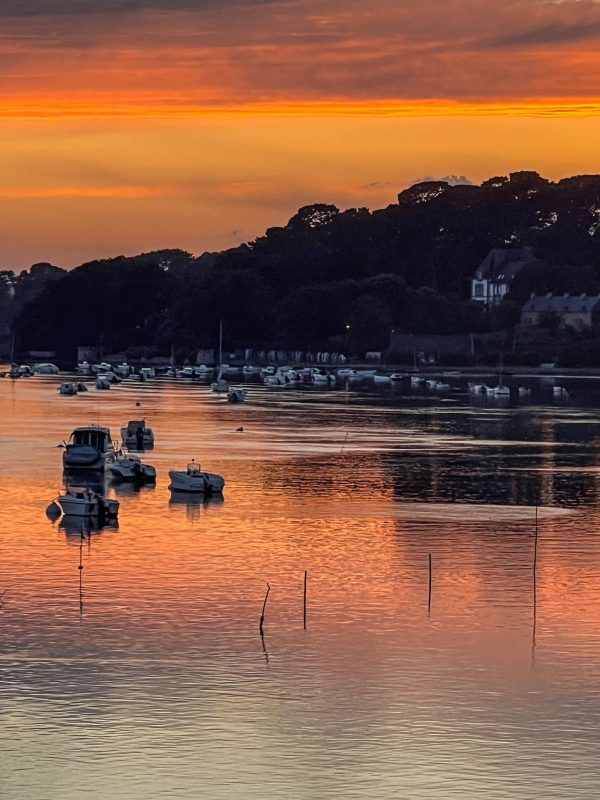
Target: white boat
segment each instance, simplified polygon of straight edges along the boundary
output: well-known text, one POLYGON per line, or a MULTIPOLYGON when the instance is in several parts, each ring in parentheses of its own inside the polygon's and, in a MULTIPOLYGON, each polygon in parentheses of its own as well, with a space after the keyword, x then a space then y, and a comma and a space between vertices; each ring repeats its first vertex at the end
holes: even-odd
POLYGON ((442 392, 449 391, 450 387, 449 384, 447 384, 435 379, 431 379, 426 381, 426 387, 431 391, 442 392))
POLYGON ((103 470, 107 462, 112 462, 117 457, 109 429, 104 427, 86 426, 77 428, 73 431, 63 454, 63 465, 65 469, 82 469, 103 470))
POLYGON ((274 366, 271 365, 266 367, 261 368, 260 373, 262 375, 271 375, 275 374, 276 371, 274 366))
POLYGON ((413 387, 417 387, 422 386, 425 382, 425 378, 418 376, 413 375, 410 380, 412 388, 413 387))
POLYGON ((194 368, 190 366, 186 366, 181 369, 178 376, 184 379, 190 379, 190 380, 194 378, 194 368))
POLYGON ((59 370, 57 366, 51 363, 45 363, 40 363, 34 364, 32 368, 34 373, 41 374, 58 374, 59 370))
POLYGON ((106 362, 102 362, 91 365, 91 369, 94 374, 103 373, 108 371, 112 371, 112 365, 106 362))
POLYGON ((399 382, 403 380, 405 376, 401 373, 392 373, 389 377, 391 382, 399 382))
POLYGON ((373 378, 375 384, 385 385, 390 383, 390 376, 383 375, 379 375, 375 374, 373 378))
POLYGON ((528 387, 520 386, 518 388, 518 396, 521 397, 526 397, 530 395, 532 390, 528 387))
POLYGON ((247 391, 243 389, 237 388, 230 388, 227 395, 227 401, 234 404, 237 403, 242 403, 246 401, 247 391))
POLYGON ((474 394, 478 394, 487 393, 488 387, 484 384, 468 383, 469 392, 474 394))
POLYGON ((85 517, 114 518, 118 515, 119 503, 117 500, 107 499, 96 493, 88 489, 68 489, 65 494, 56 498, 54 502, 58 504, 63 514, 70 516, 85 517))
POLYGON ((564 399, 568 398, 568 391, 564 387, 560 386, 553 386, 553 395, 555 399, 564 399))
POLYGON ((170 470, 169 475, 171 482, 169 489, 173 491, 189 492, 206 494, 221 493, 224 487, 225 482, 223 477, 209 472, 202 471, 200 465, 193 460, 187 466, 186 471, 180 471, 170 470))
POLYGON ((146 426, 145 420, 131 420, 125 425, 120 428, 121 438, 124 446, 129 447, 136 447, 141 450, 144 447, 152 447, 154 444, 154 434, 152 429, 146 426))
POLYGON ((312 382, 316 385, 329 385, 335 383, 336 380, 335 375, 327 373, 323 373, 318 369, 313 369, 310 376, 312 382))
POLYGON ((57 387, 58 394, 68 396, 73 396, 77 394, 78 390, 77 385, 73 383, 64 383, 57 387))
POLYGON ((201 378, 205 378, 212 374, 214 370, 212 367, 208 367, 207 365, 201 364, 201 365, 194 367, 194 373, 195 377, 201 378))
POLYGON ((98 374, 96 380, 95 387, 99 390, 107 390, 111 388, 111 383, 105 375, 98 374))
POLYGON ((132 480, 152 482, 156 480, 156 469, 151 465, 142 463, 139 457, 129 454, 124 454, 117 457, 114 462, 110 463, 108 467, 113 476, 122 480, 132 480))
POLYGON ((510 388, 501 384, 495 387, 486 387, 486 393, 491 396, 499 398, 510 398, 510 388))
POLYGON ((230 386, 227 380, 219 376, 215 382, 211 383, 211 388, 213 392, 220 393, 228 393, 230 390, 230 386))
POLYGON ((76 371, 82 374, 86 375, 90 375, 92 371, 92 368, 88 361, 84 359, 84 361, 77 363, 76 371))
POLYGON ((131 373, 131 369, 127 362, 123 362, 115 367, 115 372, 121 377, 129 377, 130 373, 131 373))
POLYGON ((244 365, 242 369, 243 374, 246 375, 251 375, 260 374, 261 370, 260 368, 255 366, 249 365, 244 365))
POLYGON ((142 367, 139 371, 141 377, 142 375, 144 380, 156 377, 156 370, 152 367, 142 367))
POLYGON ((30 366, 26 365, 21 365, 18 367, 18 371, 22 378, 23 377, 30 377, 34 375, 33 369, 30 366))

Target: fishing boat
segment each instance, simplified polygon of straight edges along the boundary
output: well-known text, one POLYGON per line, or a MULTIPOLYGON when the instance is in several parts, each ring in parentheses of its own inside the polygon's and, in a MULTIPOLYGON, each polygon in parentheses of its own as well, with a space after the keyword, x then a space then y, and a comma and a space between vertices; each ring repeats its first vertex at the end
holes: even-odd
POLYGON ((210 473, 202 470, 200 464, 192 460, 187 466, 185 471, 170 470, 168 474, 171 480, 169 488, 172 491, 199 493, 207 494, 222 493, 225 482, 223 477, 216 474, 210 473))
POLYGON ((152 482, 156 481, 156 469, 151 465, 142 463, 139 457, 127 453, 118 456, 114 461, 107 466, 113 476, 121 480, 152 482))
POLYGON ((122 442, 125 447, 136 447, 140 449, 154 446, 154 435, 153 430, 146 425, 145 420, 131 420, 120 429, 122 442))
POLYGON ((68 489, 65 494, 57 497, 54 501, 60 508, 64 515, 80 517, 96 517, 101 520, 105 518, 116 518, 119 510, 119 501, 105 498, 103 496, 88 489, 68 489))
POLYGON ((65 469, 103 470, 106 464, 115 460, 116 454, 109 428, 97 426, 83 426, 75 429, 65 447, 63 455, 63 465, 65 469))

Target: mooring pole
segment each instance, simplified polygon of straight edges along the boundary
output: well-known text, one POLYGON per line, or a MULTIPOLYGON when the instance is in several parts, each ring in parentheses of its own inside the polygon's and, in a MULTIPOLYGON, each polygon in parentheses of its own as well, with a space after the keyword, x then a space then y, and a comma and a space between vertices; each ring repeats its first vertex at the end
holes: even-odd
POLYGON ((432 556, 429 552, 428 559, 429 574, 428 591, 428 614, 431 610, 432 588, 432 556))
POLYGON ((304 571, 304 581, 303 604, 303 621, 304 631, 307 627, 307 571, 304 571))
POLYGON ((270 586, 267 581, 267 591, 264 600, 262 611, 260 618, 259 625, 259 631, 261 636, 263 636, 263 629, 264 617, 268 598, 270 591, 270 586))

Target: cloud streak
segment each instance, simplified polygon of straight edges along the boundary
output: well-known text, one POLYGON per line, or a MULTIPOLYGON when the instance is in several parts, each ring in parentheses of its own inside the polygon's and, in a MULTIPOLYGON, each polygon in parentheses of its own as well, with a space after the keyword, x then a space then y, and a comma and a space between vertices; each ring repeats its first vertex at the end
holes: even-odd
POLYGON ((0 47, 1 105, 5 116, 104 116, 214 113, 245 108, 254 113, 279 108, 301 109, 312 104, 316 113, 371 106, 404 107, 423 102, 423 113, 428 113, 427 103, 474 105, 544 104, 564 108, 600 97, 600 4, 590 1, 552 3, 545 0, 506 0, 490 9, 489 0, 360 0, 112 0, 99 4, 83 0, 23 1, 0 0, 0 47))

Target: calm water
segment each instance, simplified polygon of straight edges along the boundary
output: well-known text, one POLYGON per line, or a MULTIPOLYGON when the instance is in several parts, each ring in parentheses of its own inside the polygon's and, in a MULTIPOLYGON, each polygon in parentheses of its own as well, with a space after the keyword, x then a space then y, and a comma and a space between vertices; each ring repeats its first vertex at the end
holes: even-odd
POLYGON ((204 387, 157 381, 59 398, 56 377, 0 382, 0 640, 0 794, 8 800, 73 800, 77 798, 261 798, 510 799, 597 798, 600 785, 598 659, 600 655, 600 412, 573 407, 476 408, 459 399, 415 400, 397 394, 251 390, 247 405, 231 407, 204 387), (108 483, 108 493, 121 501, 119 526, 86 535, 46 518, 45 508, 62 487, 61 450, 56 447, 76 425, 100 421, 117 434, 121 423, 143 415, 155 431, 157 446, 146 458, 159 470, 156 488, 131 489, 108 483), (172 502, 166 472, 194 457, 226 478, 224 502, 172 502), (535 503, 540 505, 536 592, 533 583, 535 503), (263 642, 257 627, 268 580, 271 586, 263 642), (303 631, 302 590, 304 570, 308 571, 308 629, 303 631), (433 563, 432 603, 428 614, 428 553, 433 563))

